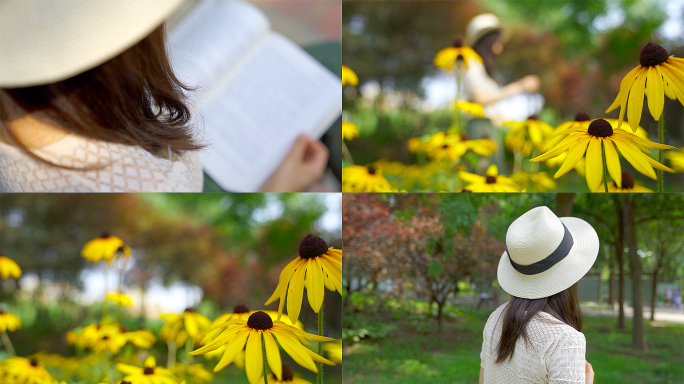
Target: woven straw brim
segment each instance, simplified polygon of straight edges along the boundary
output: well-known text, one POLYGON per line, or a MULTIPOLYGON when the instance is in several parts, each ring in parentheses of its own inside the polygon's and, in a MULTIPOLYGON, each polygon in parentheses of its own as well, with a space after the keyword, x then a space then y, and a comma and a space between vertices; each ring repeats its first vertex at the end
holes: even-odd
POLYGON ((524 275, 515 270, 511 264, 508 256, 505 251, 500 260, 497 273, 498 282, 502 289, 511 295, 522 298, 537 299, 551 296, 570 287, 581 279, 591 268, 596 260, 599 250, 599 241, 597 233, 591 225, 582 219, 570 217, 559 218, 568 229, 573 238, 574 243, 572 249, 566 257, 549 269, 536 275, 524 275))
POLYGON ((69 78, 93 68, 116 56, 143 39, 162 23, 184 0, 0 0, 0 88, 25 87, 53 83, 69 78))

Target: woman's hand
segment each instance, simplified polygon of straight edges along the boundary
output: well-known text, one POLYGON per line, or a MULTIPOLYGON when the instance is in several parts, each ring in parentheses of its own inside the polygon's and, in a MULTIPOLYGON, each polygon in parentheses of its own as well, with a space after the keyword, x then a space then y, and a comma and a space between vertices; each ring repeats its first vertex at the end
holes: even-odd
POLYGON ((325 170, 329 154, 327 147, 319 141, 310 139, 306 134, 300 134, 294 143, 290 151, 279 166, 264 184, 260 188, 260 192, 300 192, 305 190, 322 177, 325 170))
POLYGON ((534 92, 538 90, 540 86, 540 80, 539 76, 535 75, 528 75, 519 80, 519 82, 524 92, 534 92))
POLYGON ((585 366, 585 370, 586 374, 585 383, 588 384, 593 384, 594 380, 594 371, 592 366, 589 362, 585 360, 586 365, 585 366))

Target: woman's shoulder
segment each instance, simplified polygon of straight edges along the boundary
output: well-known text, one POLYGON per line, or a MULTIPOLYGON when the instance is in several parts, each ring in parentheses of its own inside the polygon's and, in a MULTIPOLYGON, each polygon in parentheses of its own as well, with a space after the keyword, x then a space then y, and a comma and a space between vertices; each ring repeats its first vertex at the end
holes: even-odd
POLYGON ((531 337, 539 337, 547 346, 547 348, 552 348, 555 346, 573 346, 579 348, 585 348, 586 342, 584 334, 573 327, 546 312, 539 312, 530 324, 528 331, 531 337))
POLYGON ((492 328, 496 325, 503 313, 503 312, 506 308, 509 302, 505 302, 505 303, 501 305, 491 313, 486 323, 485 328, 492 328))

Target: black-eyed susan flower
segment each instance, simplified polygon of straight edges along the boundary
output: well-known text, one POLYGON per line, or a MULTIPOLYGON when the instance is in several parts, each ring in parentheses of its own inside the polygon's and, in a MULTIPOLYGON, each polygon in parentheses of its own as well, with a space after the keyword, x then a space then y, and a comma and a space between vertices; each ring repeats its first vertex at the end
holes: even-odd
POLYGON ((10 313, 4 311, 0 308, 0 332, 13 332, 18 329, 21 329, 22 324, 20 319, 16 316, 10 313))
POLYGON ((344 65, 342 65, 342 85, 344 86, 348 85, 352 86, 356 86, 358 84, 359 80, 359 79, 356 73, 350 68, 344 65))
POLYGON ((21 269, 17 263, 13 260, 5 256, 0 253, 0 279, 6 280, 10 277, 17 279, 21 277, 22 273, 21 269))
POLYGON ((511 130, 505 135, 505 146, 514 152, 518 151, 522 152, 524 156, 529 156, 533 148, 537 147, 541 149, 545 138, 550 136, 554 133, 554 128, 548 124, 538 119, 536 115, 532 115, 522 122, 506 122, 502 124, 511 130))
POLYGON ((486 176, 482 176, 462 171, 458 172, 458 177, 467 184, 463 189, 473 192, 520 192, 521 188, 516 184, 514 180, 509 177, 498 174, 498 168, 494 163, 487 168, 486 176))
POLYGON ((116 365, 117 370, 127 375, 122 379, 133 384, 178 384, 178 382, 174 375, 166 368, 156 366, 156 359, 152 356, 148 356, 144 362, 142 367, 138 367, 120 363, 116 365))
POLYGON ((278 285, 273 294, 264 305, 268 305, 276 300, 280 300, 278 312, 280 320, 287 295, 287 309, 291 324, 297 323, 301 308, 304 287, 306 286, 309 304, 316 313, 320 311, 324 298, 324 288, 327 287, 333 291, 342 292, 342 250, 329 248, 327 243, 321 238, 309 233, 301 242, 299 248, 299 256, 287 265, 281 272, 278 285))
POLYGON ((150 349, 154 345, 156 338, 152 332, 148 330, 143 330, 129 331, 127 328, 123 327, 121 329, 121 334, 127 341, 129 343, 137 348, 142 349, 150 349))
POLYGON ((466 69, 468 69, 468 63, 471 59, 481 63, 483 63, 483 59, 470 47, 463 44, 462 38, 458 37, 454 42, 452 46, 444 48, 438 51, 433 61, 434 65, 443 69, 450 70, 454 68, 459 58, 462 59, 466 69))
MULTIPOLYGON (((633 177, 627 172, 622 172, 622 185, 620 188, 615 182, 609 183, 608 192, 613 193, 650 193, 654 191, 640 185, 635 184, 633 177)), ((596 192, 604 192, 604 185, 602 184, 597 190, 596 192)))
POLYGON ((493 140, 486 138, 483 139, 469 140, 467 136, 453 133, 438 132, 430 137, 422 146, 428 157, 435 160, 445 160, 454 162, 461 158, 469 150, 480 156, 487 157, 491 156, 496 150, 497 146, 493 140))
POLYGON ((215 376, 213 372, 207 369, 201 364, 185 365, 178 363, 169 369, 175 377, 189 379, 191 383, 198 384, 205 384, 213 381, 215 376))
POLYGON ((110 292, 105 295, 105 300, 107 301, 111 301, 116 304, 123 307, 131 307, 133 306, 133 302, 131 297, 125 294, 117 292, 110 292))
POLYGON ((359 129, 355 124, 347 122, 343 122, 342 125, 342 135, 344 140, 350 141, 357 137, 359 137, 360 133, 359 129))
POLYGON ((104 336, 116 334, 120 333, 120 329, 118 325, 110 324, 104 325, 92 324, 86 326, 79 330, 67 333, 67 342, 72 345, 80 349, 87 349, 92 348, 95 343, 101 340, 104 336))
POLYGON ((126 246, 121 238, 112 235, 105 231, 100 237, 88 241, 84 246, 81 252, 81 256, 87 260, 96 263, 103 259, 108 263, 115 259, 118 255, 124 258, 128 258, 131 254, 131 250, 130 247, 126 246))
MULTIPOLYGON (((279 380, 276 376, 272 374, 268 375, 268 379, 267 380, 269 384, 313 384, 310 382, 295 376, 291 368, 285 364, 282 364, 282 380, 279 380)), ((257 382, 263 382, 263 376, 257 382)))
POLYGON ((323 349, 327 352, 329 360, 333 361, 337 364, 342 364, 342 355, 343 349, 342 344, 342 340, 337 340, 337 343, 327 343, 323 344, 323 349))
POLYGON ((382 174, 383 173, 372 166, 367 166, 351 165, 343 168, 342 186, 343 192, 396 192, 396 190, 382 174))
POLYGON ((116 354, 127 343, 128 339, 124 335, 119 332, 114 333, 106 334, 94 342, 90 348, 96 352, 100 352, 107 351, 112 354, 116 354))
POLYGON ((200 332, 208 328, 212 322, 209 319, 190 308, 188 308, 180 314, 161 314, 160 319, 167 320, 160 331, 160 338, 165 341, 175 340, 176 345, 184 345, 188 336, 196 341, 201 336, 200 332))
MULTIPOLYGON (((241 319, 245 320, 249 318, 250 315, 257 311, 250 311, 246 305, 242 304, 238 304, 234 308, 232 313, 226 313, 219 316, 210 324, 209 329, 217 325, 233 319, 241 319)), ((263 312, 268 314, 274 320, 281 320, 289 322, 299 329, 304 330, 302 321, 292 322, 286 314, 280 314, 276 311, 264 310, 263 312)), ((219 328, 214 330, 205 332, 203 336, 203 343, 206 343, 216 338, 220 334, 221 330, 219 328)))
POLYGON ((336 341, 331 338, 310 334, 277 320, 273 321, 269 315, 260 311, 251 314, 247 320, 236 318, 214 327, 226 329, 217 338, 199 349, 190 353, 192 355, 200 355, 219 348, 226 343, 226 349, 222 358, 213 370, 217 372, 232 363, 241 350, 245 347, 245 368, 249 382, 253 384, 263 377, 264 365, 263 351, 265 348, 267 360, 271 370, 278 379, 282 379, 282 364, 278 344, 300 365, 314 372, 319 372, 314 361, 330 365, 335 364, 310 350, 307 346, 312 346, 306 339, 319 342, 336 341))
POLYGON ((477 118, 484 119, 484 109, 483 105, 478 103, 459 100, 459 101, 455 102, 453 106, 454 109, 460 110, 471 115, 472 116, 477 118))
POLYGON ((618 128, 613 129, 610 123, 603 119, 595 119, 586 128, 580 127, 570 128, 571 133, 553 148, 547 152, 529 161, 540 162, 556 157, 564 152, 568 152, 565 161, 553 177, 558 178, 571 170, 586 152, 586 178, 588 186, 591 191, 596 191, 604 178, 603 155, 603 147, 605 151, 606 164, 608 172, 617 185, 621 186, 622 173, 619 159, 618 151, 641 173, 656 180, 655 168, 669 172, 673 172, 671 169, 657 162, 647 155, 651 153, 647 148, 662 149, 672 149, 672 146, 651 142, 636 135, 618 128))
POLYGON ((650 112, 655 120, 660 120, 664 106, 664 95, 673 100, 678 99, 684 106, 684 59, 669 56, 668 52, 661 46, 649 42, 642 50, 639 57, 639 65, 632 70, 622 79, 619 92, 615 100, 605 112, 608 113, 620 106, 619 120, 622 121, 626 111, 629 122, 633 129, 639 126, 642 113, 644 97, 646 95, 650 112))
POLYGON ((557 186, 556 180, 549 174, 545 172, 533 172, 519 171, 510 176, 514 181, 524 189, 529 191, 529 186, 533 186, 534 192, 548 192, 556 190, 557 186))
POLYGON ((666 158, 670 161, 671 168, 677 172, 684 172, 684 146, 677 151, 670 151, 665 154, 666 158))
POLYGON ((35 359, 30 359, 22 357, 11 357, 0 362, 0 378, 3 379, 2 383, 15 384, 49 384, 56 383, 54 379, 41 363, 35 359))

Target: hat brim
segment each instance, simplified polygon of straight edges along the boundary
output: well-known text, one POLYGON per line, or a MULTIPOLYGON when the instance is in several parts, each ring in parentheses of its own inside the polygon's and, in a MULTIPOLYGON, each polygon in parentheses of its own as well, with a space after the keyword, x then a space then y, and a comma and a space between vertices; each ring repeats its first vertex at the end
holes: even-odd
POLYGON ((0 59, 0 88, 25 87, 52 83, 69 78, 93 68, 116 56, 145 38, 181 5, 184 0, 111 0, 103 1, 81 0, 40 1, 35 0, 0 0, 0 45, 2 52, 0 59))
POLYGON ((591 225, 582 219, 571 217, 559 218, 565 225, 572 236, 574 244, 568 255, 549 269, 536 275, 525 275, 515 270, 511 264, 508 256, 505 251, 500 260, 497 272, 498 282, 502 289, 511 295, 522 298, 531 299, 537 299, 551 296, 570 287, 581 279, 591 268, 596 260, 599 249, 599 241, 597 233, 591 225))
POLYGON ((487 27, 477 32, 474 36, 466 38, 465 44, 472 47, 483 37, 489 33, 497 31, 501 33, 501 39, 503 43, 508 39, 507 35, 504 39, 504 28, 500 26, 493 26, 491 27, 487 27))

